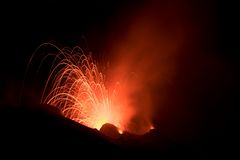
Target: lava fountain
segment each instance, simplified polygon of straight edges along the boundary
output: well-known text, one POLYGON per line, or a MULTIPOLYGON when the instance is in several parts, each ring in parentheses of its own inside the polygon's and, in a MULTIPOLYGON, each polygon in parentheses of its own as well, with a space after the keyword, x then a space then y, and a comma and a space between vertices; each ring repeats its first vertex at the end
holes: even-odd
MULTIPOLYGON (((44 58, 42 58, 39 68, 40 69, 46 60, 50 57, 54 57, 49 72, 43 91, 41 99, 41 103, 45 104, 49 104, 53 106, 58 107, 64 116, 88 127, 95 128, 99 130, 104 124, 108 123, 112 124, 118 128, 119 134, 123 131, 128 131, 126 127, 134 114, 134 110, 126 105, 124 97, 124 88, 120 80, 112 83, 107 83, 106 77, 98 68, 91 55, 86 55, 80 47, 68 48, 66 47, 62 49, 51 43, 45 43, 40 45, 37 51, 41 48, 50 47, 56 49, 57 52, 45 54, 44 58)), ((31 62, 36 54, 35 52, 29 62, 31 62)))

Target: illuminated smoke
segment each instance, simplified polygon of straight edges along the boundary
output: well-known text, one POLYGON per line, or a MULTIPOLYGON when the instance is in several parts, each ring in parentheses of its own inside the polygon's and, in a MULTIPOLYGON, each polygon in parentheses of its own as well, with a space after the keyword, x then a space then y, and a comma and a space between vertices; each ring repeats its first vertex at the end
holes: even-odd
MULTIPOLYGON (((187 119, 191 117, 188 110, 194 110, 189 103, 194 101, 188 98, 193 95, 186 95, 187 90, 189 90, 188 84, 193 83, 191 81, 192 75, 199 73, 193 70, 206 61, 207 57, 203 51, 208 39, 204 37, 207 34, 203 31, 207 28, 206 23, 209 19, 205 16, 204 4, 200 2, 182 1, 152 1, 150 0, 131 7, 122 14, 120 14, 118 21, 114 21, 113 29, 115 34, 109 36, 109 41, 107 46, 111 60, 111 70, 107 73, 115 79, 123 79, 131 73, 136 74, 127 83, 127 87, 125 94, 127 100, 127 105, 131 107, 135 112, 128 124, 128 129, 136 133, 143 133, 147 131, 150 125, 154 122, 154 127, 158 127, 162 131, 170 130, 171 134, 177 134, 177 127, 183 125, 190 124, 188 128, 194 128, 187 119), (187 68, 184 67, 187 63, 191 64, 187 68), (189 70, 189 74, 185 73, 189 70)), ((199 80, 194 80, 195 85, 199 83, 199 80)))

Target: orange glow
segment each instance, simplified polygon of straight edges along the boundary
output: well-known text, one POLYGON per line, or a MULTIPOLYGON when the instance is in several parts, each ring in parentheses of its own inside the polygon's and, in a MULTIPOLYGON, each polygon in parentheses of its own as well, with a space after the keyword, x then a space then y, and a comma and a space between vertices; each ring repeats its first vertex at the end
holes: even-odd
POLYGON ((50 45, 55 47, 60 52, 53 56, 55 56, 50 74, 47 81, 43 92, 42 99, 42 103, 46 103, 57 107, 61 110, 64 116, 82 124, 91 128, 95 128, 99 130, 104 123, 110 123, 114 125, 119 129, 120 133, 125 130, 128 123, 133 115, 133 110, 129 107, 125 105, 126 100, 122 93, 119 91, 124 92, 121 86, 119 81, 112 83, 107 89, 105 83, 106 81, 104 76, 98 69, 91 56, 87 56, 83 54, 81 48, 77 47, 73 49, 66 48, 60 49, 55 46, 51 44, 50 45), (47 93, 47 89, 51 89, 49 93, 47 93))
POLYGON ((150 130, 155 129, 154 126, 150 126, 150 130))
POLYGON ((104 116, 101 115, 100 116, 96 122, 94 123, 93 127, 99 130, 101 130, 99 129, 103 126, 102 125, 108 122, 107 118, 107 114, 106 116, 102 115, 104 116))
POLYGON ((123 134, 123 131, 120 129, 118 129, 119 134, 123 134))

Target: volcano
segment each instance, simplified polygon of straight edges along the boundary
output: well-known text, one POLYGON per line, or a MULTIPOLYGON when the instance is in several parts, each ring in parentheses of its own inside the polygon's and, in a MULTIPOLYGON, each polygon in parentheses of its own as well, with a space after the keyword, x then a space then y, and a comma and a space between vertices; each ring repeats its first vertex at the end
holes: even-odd
MULTIPOLYGON (((239 59, 239 26, 237 22, 239 11, 237 1, 195 0, 197 1, 185 0, 179 1, 175 0, 105 1, 80 0, 75 2, 71 1, 42 0, 29 2, 17 1, 9 1, 2 4, 1 24, 1 49, 0 100, 0 152, 1 158, 28 159, 66 158, 87 159, 193 159, 239 159, 239 133, 238 129, 239 123, 239 59), (62 49, 65 46, 72 48, 79 46, 99 64, 99 72, 106 73, 106 82, 98 88, 92 87, 94 92, 88 92, 89 85, 85 85, 81 90, 95 96, 86 96, 77 92, 78 88, 74 86, 72 92, 64 92, 77 96, 77 100, 94 98, 89 108, 101 109, 99 113, 87 108, 93 121, 86 121, 82 123, 82 114, 64 116, 62 101, 46 101, 45 105, 40 105, 45 78, 51 67, 51 59, 47 60, 38 76, 33 76, 38 71, 38 63, 33 63, 31 70, 35 73, 30 73, 22 91, 23 81, 27 63, 37 46, 45 42, 52 42, 62 49), (120 94, 104 94, 115 89, 115 81, 124 80, 124 85, 120 87, 120 94), (104 112, 105 108, 115 108, 110 112, 104 112), (112 100, 117 103, 108 103, 108 97, 112 100), (102 98, 99 88, 103 88, 101 93, 107 98, 102 98), (22 96, 24 101, 19 102, 22 96), (150 130, 152 125, 155 129, 150 130)), ((43 48, 40 52, 52 54, 56 50, 43 48)), ((68 85, 77 84, 72 81, 67 85, 63 85, 64 89, 69 89, 68 85)), ((50 82, 45 95, 47 96, 52 87, 50 82)), ((86 82, 91 82, 98 75, 88 78, 86 82)), ((78 109, 76 101, 71 101, 71 105, 78 109)), ((69 77, 74 78, 80 72, 75 72, 69 77)), ((88 101, 77 101, 83 104, 88 101)), ((86 115, 83 120, 89 120, 86 115)), ((78 113, 74 111, 64 113, 78 113)), ((90 65, 90 69, 96 68, 90 65)), ((72 52, 67 49, 67 53, 72 52)))
POLYGON ((17 154, 24 157, 30 157, 33 155, 38 156, 50 156, 57 157, 66 156, 70 157, 72 156, 76 157, 79 156, 92 158, 96 156, 99 158, 110 159, 122 159, 131 157, 136 158, 145 156, 155 160, 155 157, 173 158, 181 156, 187 157, 194 154, 190 148, 179 146, 167 140, 160 136, 160 132, 156 130, 152 130, 144 135, 135 135, 128 133, 119 134, 116 127, 114 125, 108 124, 103 125, 100 130, 89 128, 74 121, 64 117, 59 110, 55 107, 47 105, 23 105, 21 106, 4 106, 0 107, 1 144, 1 154, 12 153, 7 157, 17 154))

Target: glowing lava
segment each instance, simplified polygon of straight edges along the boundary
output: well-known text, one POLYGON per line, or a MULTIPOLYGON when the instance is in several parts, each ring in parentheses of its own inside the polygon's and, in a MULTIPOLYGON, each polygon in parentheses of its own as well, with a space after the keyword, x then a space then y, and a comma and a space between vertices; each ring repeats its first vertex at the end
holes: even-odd
POLYGON ((95 128, 99 130, 103 124, 110 123, 116 126, 121 132, 125 130, 126 123, 131 118, 132 112, 120 103, 118 96, 117 83, 108 88, 113 88, 110 90, 105 87, 105 79, 104 75, 100 72, 90 56, 84 55, 80 47, 76 47, 72 50, 68 48, 65 48, 61 50, 54 46, 60 51, 55 56, 50 73, 43 92, 42 99, 42 103, 46 103, 57 107, 61 110, 64 116, 82 124, 91 128, 95 128), (125 107, 123 113, 121 110, 122 107, 125 107), (50 87, 50 91, 48 94, 47 91, 50 87))

